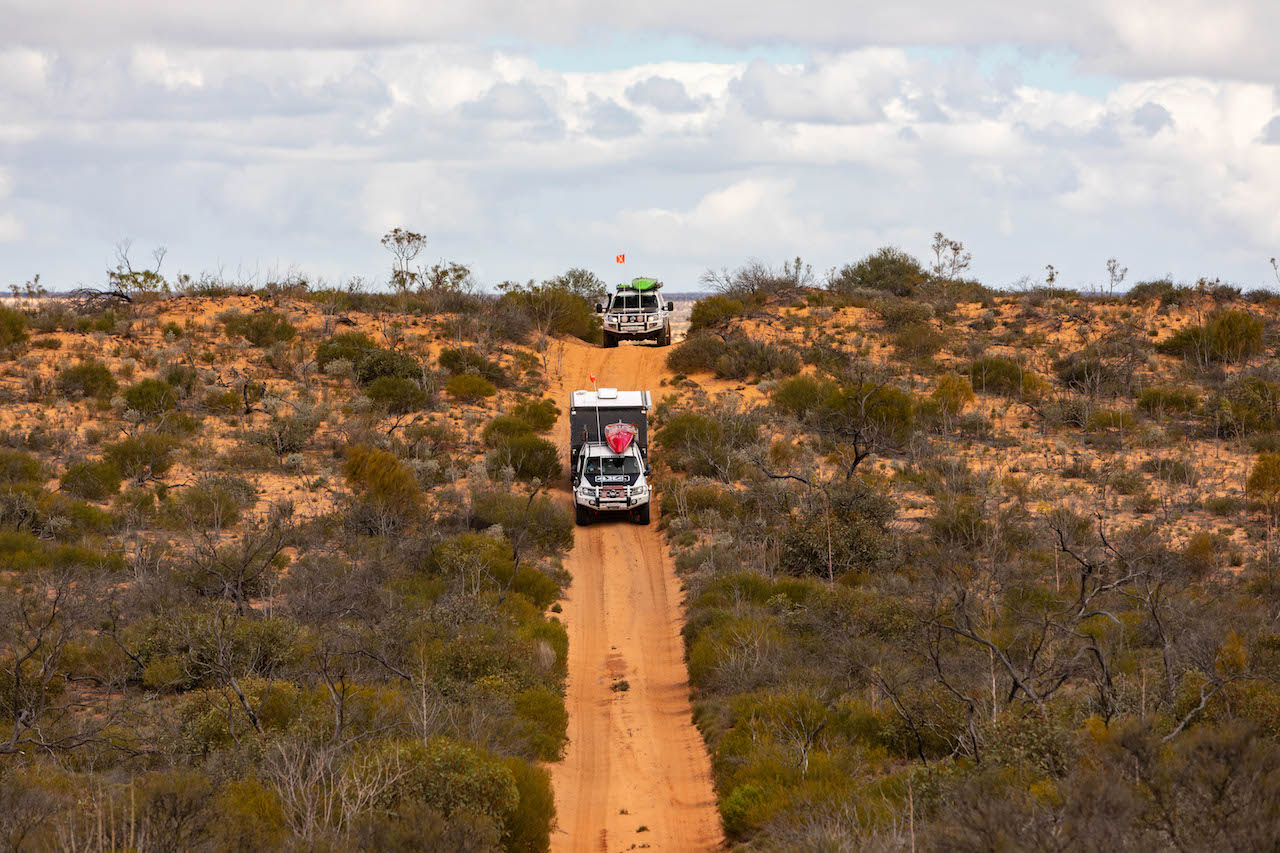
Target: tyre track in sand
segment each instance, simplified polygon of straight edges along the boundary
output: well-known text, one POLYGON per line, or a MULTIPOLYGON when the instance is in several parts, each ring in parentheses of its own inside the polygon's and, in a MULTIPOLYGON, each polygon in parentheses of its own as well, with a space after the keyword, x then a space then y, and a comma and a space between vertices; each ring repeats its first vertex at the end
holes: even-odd
MULTIPOLYGON (((549 766, 554 788, 559 825, 550 845, 553 851, 613 853, 643 846, 655 851, 707 851, 724 846, 705 745, 691 720, 688 679, 680 630, 683 624, 682 597, 674 565, 656 527, 646 527, 624 521, 603 521, 576 529, 575 546, 564 562, 572 577, 561 615, 569 636, 567 698, 569 741, 563 761, 549 766), (614 683, 626 679, 630 689, 615 692, 614 683)), ((588 376, 594 372, 601 386, 652 391, 657 403, 665 371, 666 348, 625 345, 609 350, 566 340, 555 400, 564 407, 573 388, 589 387, 588 376)), ((557 442, 567 456, 569 413, 564 411, 556 428, 557 442)))

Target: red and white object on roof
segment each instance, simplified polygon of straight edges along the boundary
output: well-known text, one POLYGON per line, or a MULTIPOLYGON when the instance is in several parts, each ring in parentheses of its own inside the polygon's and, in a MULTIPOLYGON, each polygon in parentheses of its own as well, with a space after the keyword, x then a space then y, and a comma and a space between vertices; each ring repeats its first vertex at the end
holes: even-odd
POLYGON ((607 443, 612 451, 617 454, 623 453, 635 438, 638 432, 637 426, 624 422, 618 422, 605 426, 604 431, 607 443))

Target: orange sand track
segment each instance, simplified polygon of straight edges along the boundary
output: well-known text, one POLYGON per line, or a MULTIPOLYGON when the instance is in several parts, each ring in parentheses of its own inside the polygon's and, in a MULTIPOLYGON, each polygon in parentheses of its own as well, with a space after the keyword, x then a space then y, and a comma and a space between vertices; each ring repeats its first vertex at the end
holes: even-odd
MULTIPOLYGON (((705 745, 691 721, 688 680, 681 639, 682 599, 674 568, 655 523, 645 528, 625 521, 604 521, 577 529, 575 546, 565 563, 573 578, 561 614, 569 635, 567 704, 569 742, 563 762, 549 766, 554 785, 559 827, 552 837, 552 851, 623 851, 642 846, 659 851, 706 851, 723 846, 705 745), (630 683, 627 691, 611 690, 618 678, 630 683)), ((651 390, 657 403, 667 349, 625 345, 609 350, 565 341, 555 400, 563 407, 572 388, 589 387, 588 375, 594 372, 601 386, 651 390)), ((568 451, 567 410, 556 430, 557 442, 568 451)))

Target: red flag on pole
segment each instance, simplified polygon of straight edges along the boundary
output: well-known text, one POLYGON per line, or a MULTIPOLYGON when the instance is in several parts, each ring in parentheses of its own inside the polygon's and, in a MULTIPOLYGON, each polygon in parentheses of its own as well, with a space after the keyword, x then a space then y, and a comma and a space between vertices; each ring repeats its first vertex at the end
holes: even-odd
POLYGON ((616 255, 616 263, 621 264, 625 264, 625 253, 616 255))
POLYGON ((589 374, 589 380, 592 384, 594 386, 596 382, 596 377, 594 373, 590 373, 592 374, 589 374))

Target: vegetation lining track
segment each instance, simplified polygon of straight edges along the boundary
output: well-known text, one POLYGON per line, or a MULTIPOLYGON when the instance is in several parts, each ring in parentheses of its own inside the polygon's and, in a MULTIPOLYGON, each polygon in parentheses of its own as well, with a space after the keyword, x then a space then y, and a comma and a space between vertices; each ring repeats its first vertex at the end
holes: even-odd
MULTIPOLYGON (((679 584, 665 545, 656 527, 642 527, 620 519, 577 528, 575 546, 565 562, 573 577, 562 615, 569 637, 567 701, 569 742, 563 762, 550 766, 556 796, 559 830, 552 837, 553 851, 622 851, 643 843, 653 850, 682 851, 714 850, 723 844, 705 746, 691 719, 688 680, 680 633, 683 617, 679 584)), ((656 399, 665 372, 665 349, 629 345, 606 350, 566 340, 556 401, 564 407, 572 388, 586 387, 593 372, 601 386, 652 390, 656 399)), ((564 410, 556 434, 562 450, 568 447, 568 414, 564 410)))

